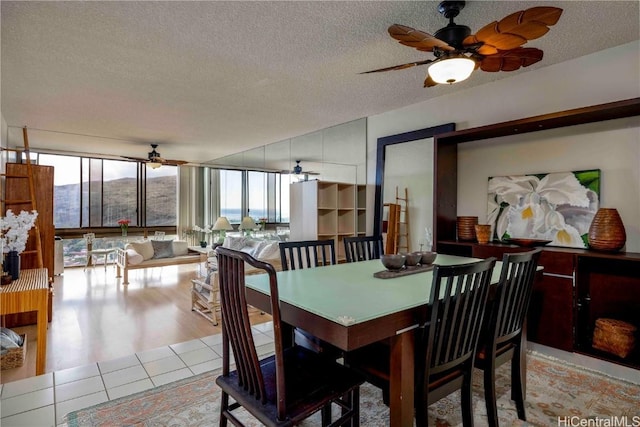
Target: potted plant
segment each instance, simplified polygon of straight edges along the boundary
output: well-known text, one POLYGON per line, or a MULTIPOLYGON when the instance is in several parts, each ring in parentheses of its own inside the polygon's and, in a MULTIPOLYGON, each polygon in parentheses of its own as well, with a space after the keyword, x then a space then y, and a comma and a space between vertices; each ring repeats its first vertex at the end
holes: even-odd
POLYGON ((29 231, 35 223, 38 213, 34 210, 30 212, 25 211, 21 211, 19 215, 15 215, 11 209, 7 209, 5 217, 0 218, 0 229, 1 235, 0 242, 3 254, 6 254, 3 264, 4 270, 15 280, 19 279, 20 265, 20 255, 25 249, 29 231))

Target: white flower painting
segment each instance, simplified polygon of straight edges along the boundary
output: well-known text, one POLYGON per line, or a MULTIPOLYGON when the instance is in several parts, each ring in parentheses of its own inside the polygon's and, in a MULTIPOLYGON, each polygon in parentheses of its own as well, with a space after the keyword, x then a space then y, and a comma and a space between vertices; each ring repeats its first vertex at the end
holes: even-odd
POLYGON ((586 248, 588 230, 599 205, 600 169, 586 171, 494 177, 489 178, 488 197, 488 223, 493 225, 494 238, 501 240, 508 238, 523 238, 551 240, 550 245, 567 247, 586 248))

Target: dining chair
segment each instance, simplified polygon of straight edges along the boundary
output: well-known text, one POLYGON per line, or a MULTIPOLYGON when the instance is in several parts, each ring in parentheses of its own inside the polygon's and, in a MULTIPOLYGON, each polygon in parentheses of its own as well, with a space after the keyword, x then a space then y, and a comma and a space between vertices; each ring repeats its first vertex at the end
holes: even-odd
POLYGON ((524 402, 526 395, 526 337, 524 326, 528 311, 541 248, 527 252, 521 253, 507 253, 503 255, 501 275, 490 310, 485 319, 482 336, 475 355, 475 367, 483 370, 485 398, 489 426, 499 426, 497 411, 495 379, 495 368, 511 360, 511 399, 515 401, 518 417, 526 422, 524 402))
MULTIPOLYGON (((428 299, 430 313, 427 323, 415 331, 415 407, 416 427, 428 426, 428 406, 447 396, 457 390, 461 390, 461 408, 464 427, 473 426, 472 379, 475 351, 483 322, 492 274, 496 259, 490 258, 486 260, 467 264, 434 267, 432 285, 428 299)), ((384 343, 375 343, 369 346, 347 353, 345 361, 347 365, 365 376, 365 380, 383 389, 383 400, 388 403, 390 370, 390 347, 384 343)))
POLYGON ((344 241, 346 260, 348 262, 353 262, 376 259, 379 259, 383 251, 383 245, 382 236, 357 236, 355 237, 345 237, 344 241))
POLYGON ((91 266, 95 267, 97 263, 98 257, 103 257, 104 261, 104 268, 106 272, 110 254, 115 252, 117 250, 114 248, 94 248, 94 244, 98 241, 97 240, 94 233, 87 233, 83 234, 86 245, 86 262, 84 270, 91 266))
POLYGON ((242 406, 265 426, 286 426, 295 425, 321 410, 322 426, 350 425, 354 427, 359 425, 359 387, 363 382, 363 378, 345 366, 322 357, 305 348, 295 345, 285 348, 283 337, 277 277, 274 267, 270 264, 257 260, 248 254, 219 246, 217 251, 222 319, 222 351, 223 355, 222 374, 215 379, 222 390, 220 409, 220 426, 226 426, 228 420, 237 426, 243 425, 232 411, 242 406), (274 336, 275 354, 260 360, 253 337, 247 306, 245 283, 245 263, 268 274, 271 309, 274 336), (333 402, 342 408, 341 416, 331 424, 331 406, 333 402), (231 351, 236 365, 236 370, 230 371, 231 351), (230 397, 236 402, 229 404, 230 397))
POLYGON ((279 247, 283 271, 330 265, 336 264, 335 247, 333 238, 325 240, 289 241, 279 243, 279 247))
MULTIPOLYGON (((279 243, 279 247, 282 267, 282 271, 310 268, 336 264, 335 247, 333 238, 325 240, 289 241, 279 243)), ((311 334, 299 328, 294 328, 294 339, 296 343, 323 355, 335 359, 341 356, 342 352, 336 347, 322 341, 311 334)))
POLYGON ((153 240, 164 240, 165 238, 165 232, 163 231, 155 231, 154 233, 153 240))

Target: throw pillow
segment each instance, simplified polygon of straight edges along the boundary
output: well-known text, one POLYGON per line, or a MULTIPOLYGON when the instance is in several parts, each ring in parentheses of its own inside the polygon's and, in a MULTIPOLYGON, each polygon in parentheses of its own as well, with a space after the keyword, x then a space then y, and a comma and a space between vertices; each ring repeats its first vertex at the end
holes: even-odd
POLYGON ((137 252, 133 249, 128 249, 126 250, 127 254, 127 261, 129 265, 136 265, 142 263, 144 260, 143 256, 137 252))
POLYGON ((151 240, 154 252, 153 257, 155 259, 166 258, 170 258, 174 256, 173 249, 173 241, 169 240, 168 241, 164 240, 151 240))
POLYGON ((262 260, 280 259, 279 245, 279 241, 268 241, 266 245, 262 248, 257 257, 262 260))
POLYGON ((227 236, 226 236, 224 241, 223 246, 224 247, 235 250, 241 250, 245 245, 245 237, 227 236))
POLYGON ((131 248, 141 255, 142 255, 144 260, 148 260, 154 257, 154 250, 151 241, 147 241, 133 242, 129 243, 127 248, 131 248))
POLYGON ((183 240, 174 240, 173 243, 173 250, 174 256, 188 255, 188 242, 183 240))

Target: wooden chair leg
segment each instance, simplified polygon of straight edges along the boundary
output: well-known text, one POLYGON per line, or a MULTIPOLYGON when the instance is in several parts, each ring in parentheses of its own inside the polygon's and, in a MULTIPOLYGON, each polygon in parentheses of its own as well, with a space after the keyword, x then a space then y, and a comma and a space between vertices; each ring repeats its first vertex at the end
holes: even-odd
POLYGON ((222 427, 226 427, 227 425, 227 421, 228 421, 224 413, 228 408, 229 397, 227 393, 222 392, 221 396, 220 409, 219 426, 222 427))
POLYGON ((326 404, 321 410, 321 425, 324 427, 329 426, 330 423, 331 425, 331 404, 326 404))
POLYGON ((360 400, 359 388, 355 388, 352 392, 350 396, 350 406, 353 411, 353 415, 350 422, 350 427, 359 427, 360 413, 359 399, 360 400))
POLYGON ((517 347, 514 351, 514 356, 512 360, 511 373, 511 399, 515 402, 518 416, 519 419, 526 421, 526 418, 524 402, 526 398, 526 354, 521 347, 517 347))
POLYGON ((491 427, 498 427, 498 420, 496 396, 495 381, 495 364, 488 362, 483 371, 485 401, 486 405, 488 424, 491 427))
POLYGON ((463 427, 473 427, 474 423, 473 414, 472 387, 472 369, 465 376, 461 389, 461 406, 463 422, 463 427))

